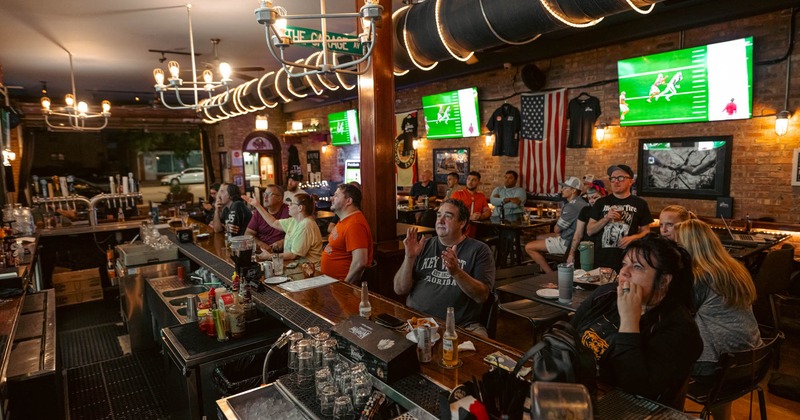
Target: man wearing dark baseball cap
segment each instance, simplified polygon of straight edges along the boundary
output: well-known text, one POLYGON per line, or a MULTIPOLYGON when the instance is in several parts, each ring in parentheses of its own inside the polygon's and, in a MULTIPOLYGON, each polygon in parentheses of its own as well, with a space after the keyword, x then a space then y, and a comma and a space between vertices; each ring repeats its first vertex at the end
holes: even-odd
POLYGON ((610 267, 618 271, 621 270, 623 251, 629 243, 644 236, 649 232, 650 224, 654 221, 646 201, 631 194, 631 188, 634 182, 634 172, 628 165, 618 164, 609 167, 607 171, 610 183, 610 194, 597 200, 592 208, 587 230, 594 243, 594 261, 596 267, 610 267))

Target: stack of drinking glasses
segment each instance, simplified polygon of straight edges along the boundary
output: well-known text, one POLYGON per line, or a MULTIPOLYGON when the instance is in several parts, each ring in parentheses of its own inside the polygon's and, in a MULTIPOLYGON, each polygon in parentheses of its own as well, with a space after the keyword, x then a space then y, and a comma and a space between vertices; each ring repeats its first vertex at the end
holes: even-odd
POLYGON ((290 336, 289 362, 290 374, 287 380, 301 389, 309 389, 313 387, 320 406, 320 411, 323 416, 331 416, 335 419, 355 419, 372 394, 372 379, 363 363, 352 364, 338 357, 336 340, 331 338, 329 333, 320 331, 315 327, 311 327, 305 336, 297 331, 290 336))

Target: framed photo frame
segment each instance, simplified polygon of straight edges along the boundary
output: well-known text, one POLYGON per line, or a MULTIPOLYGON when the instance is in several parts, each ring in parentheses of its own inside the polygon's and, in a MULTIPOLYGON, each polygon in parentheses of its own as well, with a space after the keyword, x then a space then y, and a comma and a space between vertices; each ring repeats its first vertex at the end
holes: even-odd
POLYGON ((435 182, 443 184, 447 182, 447 175, 452 172, 459 173, 459 184, 466 184, 466 178, 470 171, 470 148, 443 148, 433 150, 433 154, 434 178, 435 182))
POLYGON ((791 185, 794 186, 800 186, 800 147, 793 150, 792 170, 792 174, 791 185))
POLYGON ((223 147, 225 146, 224 135, 222 134, 218 134, 217 139, 218 147, 223 147))
POLYGON ((711 136, 707 137, 663 138, 640 139, 637 184, 639 195, 646 196, 713 200, 719 197, 729 197, 730 189, 732 145, 733 136, 711 136))

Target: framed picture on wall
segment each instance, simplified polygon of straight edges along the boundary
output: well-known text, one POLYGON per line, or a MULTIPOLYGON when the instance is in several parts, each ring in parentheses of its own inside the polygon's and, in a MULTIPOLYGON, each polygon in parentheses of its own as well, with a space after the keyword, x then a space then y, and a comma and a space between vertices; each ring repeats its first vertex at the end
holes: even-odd
POLYGON ((433 149, 434 180, 438 183, 446 184, 447 175, 452 172, 458 173, 460 185, 466 184, 466 178, 470 170, 470 148, 449 148, 447 149, 433 149))
POLYGON ((732 136, 711 136, 707 137, 663 138, 640 139, 637 184, 639 195, 646 196, 714 200, 718 197, 728 197, 730 190, 732 143, 732 136))
POLYGON ((223 147, 225 146, 224 135, 222 134, 218 134, 217 139, 218 143, 218 147, 223 147))
POLYGON ((800 186, 800 148, 798 148, 793 150, 792 175, 791 186, 800 186))

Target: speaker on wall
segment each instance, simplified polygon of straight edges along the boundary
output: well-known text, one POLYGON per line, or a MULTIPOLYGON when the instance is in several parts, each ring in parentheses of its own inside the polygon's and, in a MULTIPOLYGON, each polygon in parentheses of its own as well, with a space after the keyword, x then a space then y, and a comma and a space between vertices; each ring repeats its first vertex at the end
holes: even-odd
POLYGON ((716 217, 718 218, 723 217, 727 219, 732 219, 733 207, 733 197, 718 197, 716 205, 716 217))
POLYGON ((533 92, 539 91, 544 87, 546 80, 546 74, 534 64, 530 63, 523 66, 521 70, 521 78, 525 86, 533 92))

